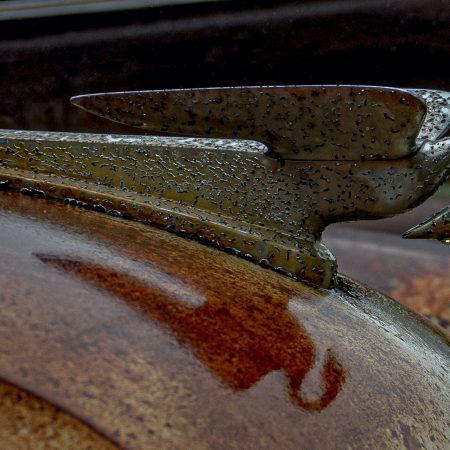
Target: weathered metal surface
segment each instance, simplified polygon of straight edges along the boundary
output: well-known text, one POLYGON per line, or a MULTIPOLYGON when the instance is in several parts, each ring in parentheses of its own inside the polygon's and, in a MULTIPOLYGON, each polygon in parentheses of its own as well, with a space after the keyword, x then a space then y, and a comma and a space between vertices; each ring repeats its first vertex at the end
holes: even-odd
POLYGON ((0 240, 2 247, 0 274, 2 312, 0 339, 7 344, 0 348, 0 377, 63 409, 125 448, 296 448, 327 448, 331 441, 336 448, 444 448, 448 446, 449 362, 449 340, 406 308, 381 295, 341 277, 335 290, 314 289, 237 258, 156 229, 42 199, 2 191, 0 195, 0 240))
POLYGON ((410 89, 409 92, 421 98, 426 104, 427 108, 427 112, 424 123, 422 125, 417 139, 417 143, 420 144, 426 140, 435 140, 440 138, 448 129, 450 125, 450 91, 441 91, 422 89, 410 89))
MULTIPOLYGON (((4 131, 0 133, 0 178, 11 187, 33 195, 45 195, 144 221, 151 221, 188 236, 195 237, 241 255, 294 277, 327 287, 335 283, 336 261, 320 240, 323 229, 332 222, 387 217, 412 208, 427 198, 445 179, 450 169, 449 140, 429 141, 424 136, 438 136, 448 120, 447 111, 440 100, 446 96, 438 92, 424 91, 428 106, 420 149, 412 140, 418 132, 424 106, 420 100, 403 91, 378 88, 327 87, 286 87, 225 90, 224 103, 230 105, 244 93, 245 103, 237 102, 240 108, 256 99, 257 108, 243 110, 241 122, 250 124, 257 138, 277 135, 272 144, 284 143, 302 145, 299 134, 283 134, 282 122, 290 117, 303 127, 304 139, 314 142, 321 136, 321 140, 310 156, 318 155, 318 159, 309 161, 274 158, 264 150, 264 144, 238 140, 95 135, 4 131), (310 113, 315 126, 309 129, 292 102, 295 98, 310 113), (277 127, 259 133, 252 123, 253 118, 259 126, 273 122, 277 127), (342 152, 335 153, 335 143, 342 131, 342 152), (330 127, 322 135, 315 130, 329 121, 330 127), (368 152, 353 153, 358 146, 368 146, 368 152), (377 129, 388 133, 381 144, 377 129), (339 155, 358 159, 349 161, 339 160, 339 155), (288 109, 283 99, 291 91, 288 109), (375 160, 377 158, 402 157, 398 159, 375 160), (266 95, 269 103, 260 103, 266 95), (279 101, 284 108, 274 106, 279 101), (368 144, 374 139, 374 148, 368 144), (320 159, 327 155, 331 160, 320 159)), ((177 132, 181 117, 161 114, 161 108, 186 110, 192 121, 185 124, 186 130, 197 122, 196 107, 205 112, 198 99, 205 96, 211 108, 216 104, 217 90, 200 90, 198 95, 193 91, 177 91, 149 94, 130 94, 130 113, 125 112, 120 93, 117 108, 110 106, 110 113, 134 117, 141 108, 144 114, 150 114, 152 107, 145 102, 139 103, 132 99, 139 95, 169 96, 170 101, 155 105, 156 122, 173 123, 177 132), (192 104, 184 104, 188 96, 192 104)), ((102 97, 83 97, 79 102, 87 101, 92 109, 98 102, 101 111, 117 98, 118 94, 102 97)), ((203 117, 199 122, 208 123, 208 117, 203 117)), ((230 130, 231 122, 224 128, 230 130)), ((292 154, 294 147, 287 147, 292 154)))
POLYGON ((110 93, 86 95, 72 98, 72 103, 88 111, 114 121, 156 132, 193 136, 247 139, 262 142, 267 146, 269 155, 285 160, 333 160, 369 160, 392 159, 408 156, 416 151, 415 141, 427 109, 420 99, 407 92, 393 89, 352 86, 280 86, 271 87, 214 88, 110 93))
POLYGON ((60 450, 90 450, 94 449, 105 450, 118 449, 109 440, 99 435, 75 418, 62 411, 53 405, 10 384, 0 381, 0 440, 2 449, 27 450, 47 450, 51 449, 60 450))
POLYGON ((450 205, 437 213, 425 221, 406 231, 403 235, 404 238, 411 239, 436 239, 445 244, 450 244, 450 205))

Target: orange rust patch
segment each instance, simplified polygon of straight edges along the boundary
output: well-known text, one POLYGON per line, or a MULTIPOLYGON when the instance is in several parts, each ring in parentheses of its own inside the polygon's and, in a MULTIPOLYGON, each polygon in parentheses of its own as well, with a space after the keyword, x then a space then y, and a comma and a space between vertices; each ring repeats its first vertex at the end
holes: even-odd
POLYGON ((62 269, 71 274, 86 280, 115 295, 134 308, 144 313, 174 334, 179 341, 188 346, 197 358, 207 367, 226 385, 235 390, 248 389, 272 371, 283 370, 289 379, 288 391, 292 400, 305 410, 319 411, 326 407, 336 398, 345 380, 345 371, 329 350, 322 372, 324 391, 319 399, 305 402, 299 389, 305 376, 314 364, 315 349, 311 339, 287 311, 288 295, 282 301, 272 302, 269 297, 263 301, 235 301, 210 295, 204 304, 198 307, 191 307, 170 297, 164 292, 154 287, 149 287, 135 277, 85 261, 49 255, 38 255, 40 260, 62 269))
MULTIPOLYGON (((0 225, 2 253, 0 276, 2 310, 0 333, 3 343, 0 354, 2 377, 52 403, 125 448, 200 448, 228 449, 253 448, 327 448, 332 441, 338 447, 403 447, 401 424, 406 422, 423 446, 446 447, 448 390, 442 375, 449 348, 442 335, 395 302, 348 280, 332 291, 316 290, 234 257, 162 231, 46 200, 5 192, 0 195, 0 225), (262 309, 261 316, 291 323, 305 339, 305 354, 309 338, 316 363, 303 380, 296 380, 310 410, 305 410, 289 395, 290 379, 285 368, 270 372, 249 389, 233 387, 203 362, 210 348, 195 335, 186 336, 169 321, 159 320, 151 313, 155 297, 167 305, 160 310, 171 319, 171 309, 180 307, 195 318, 195 310, 227 308, 235 322, 250 327, 247 334, 264 326, 235 316, 245 305, 262 309), (332 402, 318 414, 310 411, 325 406, 328 376, 319 371, 332 372, 333 364, 326 364, 328 347, 345 370, 345 385, 328 380, 339 392, 328 391, 332 402), (116 285, 124 292, 118 295, 107 289, 108 274, 118 273, 116 285), (48 256, 46 264, 35 255, 58 255, 67 262, 66 271, 48 256), (106 268, 103 282, 95 282, 97 275, 86 273, 95 268, 106 268), (85 275, 78 275, 71 267, 78 262, 85 275)), ((246 367, 224 362, 218 369, 231 368, 246 367)), ((263 338, 251 340, 265 350, 263 338)), ((275 325, 268 323, 268 333, 275 334, 275 325)), ((286 333, 277 338, 279 342, 293 335, 286 333)), ((276 358, 276 352, 269 348, 270 355, 276 358)), ((252 373, 243 381, 256 378, 252 373)))

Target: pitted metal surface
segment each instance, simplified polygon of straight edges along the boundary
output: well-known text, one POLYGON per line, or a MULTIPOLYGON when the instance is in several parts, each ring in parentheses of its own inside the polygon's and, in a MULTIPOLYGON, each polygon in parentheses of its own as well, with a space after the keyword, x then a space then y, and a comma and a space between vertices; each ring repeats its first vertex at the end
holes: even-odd
POLYGON ((424 122, 420 130, 417 140, 419 144, 426 140, 436 140, 446 132, 450 124, 450 92, 444 91, 421 89, 412 89, 408 91, 420 97, 427 104, 427 110, 424 122))
POLYGON ((388 88, 377 88, 353 86, 280 86, 276 87, 259 87, 195 89, 110 93, 80 96, 72 99, 73 103, 88 111, 114 121, 153 131, 182 135, 220 137, 257 140, 266 143, 270 153, 283 159, 302 160, 335 160, 388 159, 406 156, 415 150, 414 143, 426 110, 422 101, 407 92, 388 88))
POLYGON ((445 244, 450 244, 450 205, 435 214, 428 219, 408 230, 403 235, 404 238, 413 239, 435 239, 440 241, 445 244))
MULTIPOLYGON (((262 143, 244 140, 100 135, 6 131, 0 133, 0 180, 26 194, 57 197, 73 204, 156 224, 241 255, 294 277, 327 287, 333 285, 336 272, 336 261, 320 240, 322 231, 328 224, 340 221, 389 217, 413 207, 425 200, 445 180, 450 168, 449 140, 431 141, 424 138, 439 136, 448 110, 442 104, 443 93, 428 91, 415 91, 428 103, 423 129, 418 129, 426 110, 422 100, 405 91, 384 88, 328 87, 230 88, 221 90, 175 91, 106 94, 80 97, 76 102, 85 108, 117 120, 164 131, 197 133, 195 126, 202 124, 201 133, 207 132, 207 124, 220 124, 220 112, 227 111, 227 122, 216 132, 232 137, 260 139, 262 143), (306 136, 305 119, 292 104, 294 97, 317 123, 306 136), (290 135, 280 125, 289 117, 301 127, 290 135), (414 139, 417 135, 422 139, 420 149, 414 139), (136 123, 138 113, 146 119, 136 123), (326 120, 331 124, 320 129, 326 120), (383 142, 377 137, 385 133, 383 142), (222 95, 223 103, 215 102, 222 95), (308 154, 310 160, 300 160, 308 154)), ((213 126, 210 135, 217 135, 213 126)))

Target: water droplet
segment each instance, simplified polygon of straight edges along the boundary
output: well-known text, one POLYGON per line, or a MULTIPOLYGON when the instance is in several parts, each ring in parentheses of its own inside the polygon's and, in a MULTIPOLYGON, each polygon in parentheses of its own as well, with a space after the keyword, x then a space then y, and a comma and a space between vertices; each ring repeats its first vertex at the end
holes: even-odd
POLYGON ((4 181, 0 181, 0 190, 5 189, 7 189, 9 187, 10 183, 10 181, 8 180, 4 181))
POLYGON ((45 192, 41 190, 33 188, 22 188, 21 190, 20 188, 20 193, 24 195, 32 196, 37 197, 45 197, 45 192))
POLYGON ((95 211, 104 213, 106 212, 106 208, 102 205, 98 204, 93 204, 92 209, 95 211))

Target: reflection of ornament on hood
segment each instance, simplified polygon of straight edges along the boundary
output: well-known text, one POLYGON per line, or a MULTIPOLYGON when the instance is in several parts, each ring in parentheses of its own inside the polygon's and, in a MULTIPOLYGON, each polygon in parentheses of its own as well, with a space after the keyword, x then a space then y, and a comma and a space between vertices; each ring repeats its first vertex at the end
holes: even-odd
POLYGON ((407 230, 403 235, 404 238, 413 239, 435 239, 440 241, 445 244, 450 244, 450 206, 444 208, 425 221, 407 230))
POLYGON ((63 199, 68 203, 152 223, 242 256, 296 278, 327 287, 335 284, 336 260, 320 240, 324 228, 333 222, 390 217, 416 206, 430 196, 445 179, 450 169, 450 139, 440 139, 449 124, 449 92, 353 86, 284 86, 106 93, 76 97, 71 101, 84 109, 107 118, 154 132, 196 137, 163 137, 9 131, 0 132, 0 181, 9 181, 8 187, 33 195, 43 195, 63 199))

